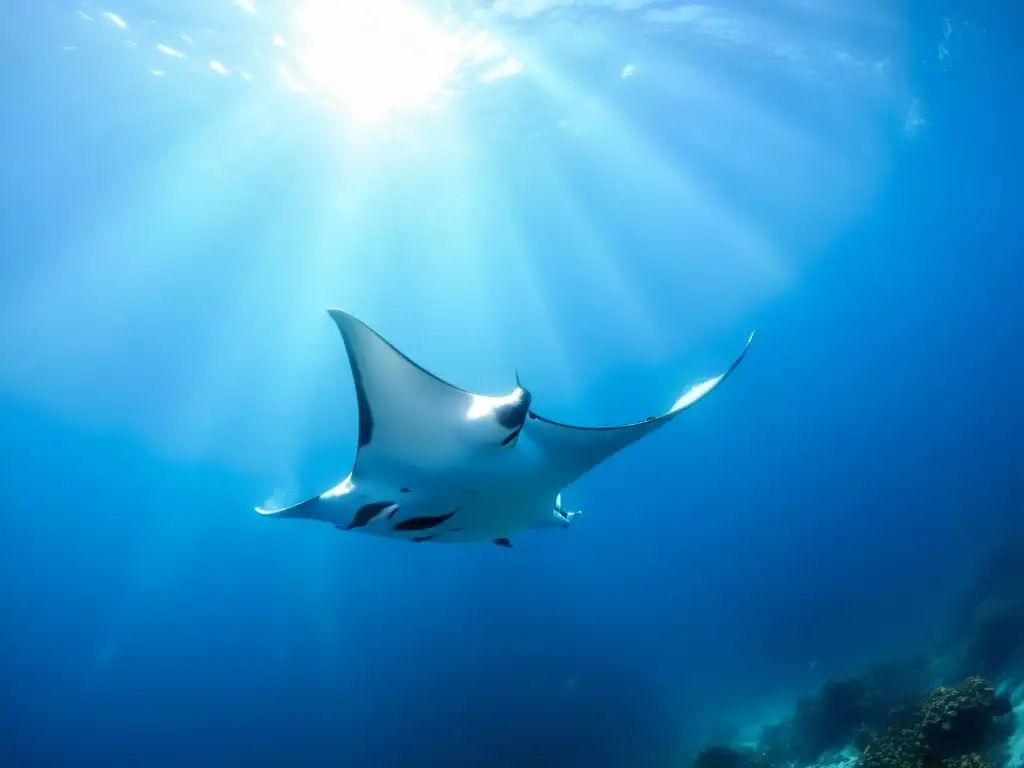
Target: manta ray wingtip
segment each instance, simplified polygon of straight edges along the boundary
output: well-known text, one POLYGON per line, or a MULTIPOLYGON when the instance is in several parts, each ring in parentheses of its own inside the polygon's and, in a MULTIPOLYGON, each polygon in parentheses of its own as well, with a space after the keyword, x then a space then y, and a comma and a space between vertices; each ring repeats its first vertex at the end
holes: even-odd
POLYGON ((343 335, 358 328, 363 327, 365 324, 352 314, 344 310, 336 308, 327 308, 326 312, 339 330, 341 331, 343 335))
POLYGON ((304 517, 315 517, 315 508, 320 499, 319 495, 311 498, 289 506, 270 509, 258 506, 254 508, 259 515, 283 518, 304 517))
POLYGON ((752 344, 756 331, 751 331, 745 344, 744 347, 737 358, 733 362, 726 372, 719 378, 716 384, 722 380, 734 371, 745 357, 752 344))

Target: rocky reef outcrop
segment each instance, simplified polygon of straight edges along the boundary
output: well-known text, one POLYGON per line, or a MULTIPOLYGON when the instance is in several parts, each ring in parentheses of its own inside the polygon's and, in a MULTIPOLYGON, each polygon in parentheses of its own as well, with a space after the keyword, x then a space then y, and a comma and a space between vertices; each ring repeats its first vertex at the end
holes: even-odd
POLYGON ((983 768, 1000 763, 999 753, 1010 733, 1010 700, 1005 696, 998 696, 990 683, 981 677, 971 677, 959 685, 951 687, 941 686, 933 690, 914 706, 895 711, 885 726, 877 732, 865 747, 857 768, 983 768))
POLYGON ((803 698, 790 719, 765 730, 756 748, 737 748, 725 745, 710 746, 695 757, 692 768, 799 768, 819 764, 822 756, 855 742, 862 753, 855 768, 997 768, 1005 764, 1007 740, 1013 729, 1011 701, 1005 694, 999 696, 990 681, 975 675, 954 686, 940 686, 915 696, 911 691, 920 678, 913 674, 902 676, 879 666, 857 678, 827 683, 815 697, 803 698))

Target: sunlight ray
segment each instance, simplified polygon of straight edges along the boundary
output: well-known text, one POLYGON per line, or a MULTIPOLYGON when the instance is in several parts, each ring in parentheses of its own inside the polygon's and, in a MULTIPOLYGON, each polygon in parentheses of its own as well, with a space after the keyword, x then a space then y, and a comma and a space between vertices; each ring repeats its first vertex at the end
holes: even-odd
POLYGON ((500 265, 500 257, 487 230, 502 209, 491 204, 488 192, 480 190, 485 171, 480 168, 473 139, 453 120, 434 120, 428 137, 403 136, 401 146, 390 147, 386 157, 374 151, 366 136, 353 139, 352 150, 374 158, 367 161, 365 176, 373 182, 357 188, 365 213, 362 225, 372 233, 373 253, 368 255, 376 271, 373 282, 388 294, 386 306, 402 309, 392 311, 398 320, 377 322, 382 328, 410 326, 404 330, 410 350, 429 343, 428 357, 451 375, 471 378, 460 382, 463 387, 507 388, 512 372, 493 324, 496 310, 486 286, 486 274, 500 265), (446 345, 436 345, 437 327, 445 328, 446 345), (465 364, 470 357, 477 362, 472 367, 465 364))
POLYGON ((408 271, 402 287, 405 303, 423 316, 423 321, 437 329, 443 328, 450 344, 431 350, 435 362, 459 377, 459 386, 492 394, 505 391, 512 380, 513 363, 496 325, 497 315, 506 308, 497 306, 487 283, 487 274, 501 268, 500 251, 486 233, 495 217, 483 176, 472 147, 474 139, 460 125, 450 122, 436 129, 432 137, 432 147, 412 160, 406 171, 415 175, 403 176, 405 186, 430 190, 427 196, 417 197, 415 221, 406 222, 411 239, 402 267, 408 271))
MULTIPOLYGON (((757 211, 756 226, 765 233, 785 231, 798 240, 788 250, 806 252, 866 203, 879 169, 879 128, 899 91, 883 65, 897 55, 893 24, 870 14, 856 14, 856 28, 839 25, 817 4, 789 3, 782 13, 763 14, 754 10, 701 5, 673 9, 651 4, 620 25, 573 24, 560 31, 557 58, 566 61, 617 60, 623 51, 633 51, 631 78, 614 86, 593 77, 585 85, 575 80, 567 87, 574 93, 605 94, 619 109, 606 109, 629 135, 642 126, 648 150, 654 152, 683 143, 689 178, 700 182, 701 196, 716 195, 716 188, 729 188, 733 212, 757 211), (821 37, 813 34, 825 28, 832 33, 821 37)), ((566 73, 542 58, 529 64, 565 79, 566 73)), ((574 121, 574 131, 584 130, 574 121)))
POLYGON ((834 83, 822 78, 787 79, 785 68, 780 68, 776 85, 787 94, 800 94, 798 112, 791 98, 781 99, 782 90, 743 88, 740 79, 706 67, 700 59, 683 60, 668 46, 651 45, 646 59, 652 70, 664 74, 631 83, 642 97, 692 115, 701 115, 701 120, 680 122, 677 129, 688 144, 737 171, 741 169, 748 182, 765 188, 764 203, 779 198, 778 179, 781 171, 805 186, 825 177, 832 183, 854 175, 862 158, 855 151, 864 138, 865 109, 853 110, 863 118, 850 121, 851 100, 868 107, 873 100, 884 100, 889 88, 882 77, 874 77, 855 90, 836 88, 834 83))
POLYGON ((680 259, 674 249, 659 258, 652 254, 646 263, 652 271, 661 272, 669 284, 687 285, 690 300, 702 299, 693 306, 693 321, 711 322, 711 317, 699 314, 712 306, 707 297, 714 296, 718 314, 726 313, 726 298, 753 290, 755 294, 777 289, 788 280, 787 267, 762 229, 719 196, 681 154, 665 155, 598 99, 585 97, 582 90, 533 51, 526 57, 533 80, 586 127, 572 139, 571 149, 582 157, 594 156, 593 173, 609 180, 606 188, 621 199, 644 194, 652 220, 672 222, 670 231, 685 233, 688 253, 680 259))
POLYGON ((250 427, 259 433, 253 438, 262 443, 266 434, 275 436, 266 452, 268 463, 290 460, 308 440, 317 443, 337 441, 337 436, 324 433, 329 423, 321 411, 324 389, 333 394, 334 411, 349 415, 349 426, 355 430, 354 412, 342 398, 351 385, 346 379, 335 380, 335 375, 345 370, 344 356, 337 343, 336 333, 323 310, 333 306, 361 313, 374 312, 382 300, 380 286, 369 277, 373 260, 361 222, 371 217, 362 195, 369 182, 355 163, 346 165, 346 184, 334 191, 327 182, 322 185, 322 206, 316 213, 317 224, 310 227, 309 248, 295 276, 296 281, 279 300, 284 310, 278 320, 280 327, 276 342, 264 351, 268 357, 262 364, 274 374, 260 377, 259 424, 250 427))
MULTIPOLYGON (((290 348, 287 358, 258 362, 251 357, 254 350, 268 347, 277 331, 278 305, 276 297, 266 302, 267 292, 273 288, 281 273, 280 256, 273 244, 284 239, 270 235, 273 224, 262 229, 261 241, 267 244, 267 252, 254 254, 253 266, 239 277, 240 281, 217 307, 215 325, 207 329, 201 341, 189 355, 190 372, 177 389, 176 402, 169 404, 162 439, 189 457, 201 456, 208 449, 230 444, 234 454, 239 443, 249 450, 263 449, 247 432, 256 430, 250 419, 258 409, 251 407, 257 402, 269 400, 259 396, 277 389, 280 376, 298 363, 290 348)), ((291 242, 295 251, 303 250, 302 242, 291 242)))
POLYGON ((652 353, 665 351, 666 341, 657 322, 638 294, 638 290, 622 265, 622 260, 631 260, 631 255, 614 253, 609 222, 599 211, 587 210, 580 201, 581 189, 571 187, 565 180, 571 177, 558 153, 551 151, 550 145, 537 148, 544 153, 539 156, 536 171, 550 201, 547 214, 560 224, 553 235, 563 239, 562 257, 580 279, 576 289, 588 295, 583 307, 596 310, 597 325, 589 326, 594 333, 601 322, 612 322, 619 334, 634 340, 629 352, 652 353))
POLYGON ((507 296, 509 303, 501 318, 505 325, 502 337, 510 342, 517 342, 522 375, 538 383, 541 372, 561 389, 568 389, 572 380, 573 362, 564 341, 557 315, 553 308, 558 306, 557 286, 543 275, 544 262, 553 257, 538 251, 538 236, 530 234, 520 202, 510 195, 495 166, 481 158, 481 172, 477 183, 498 210, 506 211, 506 215, 491 220, 490 239, 493 245, 488 252, 494 266, 486 275, 492 296, 507 296))
POLYGON ((323 404, 318 395, 328 382, 328 391, 343 393, 346 382, 333 380, 341 367, 335 336, 323 310, 334 305, 366 312, 380 297, 379 282, 372 279, 372 256, 366 251, 359 221, 363 208, 359 200, 364 181, 347 165, 346 190, 341 197, 330 197, 327 168, 324 179, 294 178, 296 187, 310 187, 294 206, 282 208, 262 230, 253 264, 221 313, 223 321, 206 342, 204 364, 197 365, 180 401, 172 440, 197 452, 231 443, 235 459, 243 463, 259 454, 268 462, 283 462, 294 456, 298 445, 311 439, 323 420, 312 417, 323 404))
POLYGON ((267 121, 261 118, 268 106, 256 102, 189 137, 138 173, 98 206, 95 228, 70 244, 66 255, 7 300, 2 310, 6 329, 5 345, 16 352, 2 357, 6 361, 18 360, 18 368, 3 373, 29 386, 35 395, 54 387, 69 395, 69 380, 81 389, 102 391, 128 382, 103 381, 104 364, 130 349, 146 349, 146 343, 139 335, 142 317, 154 317, 170 284, 192 280, 203 271, 197 260, 206 255, 202 247, 209 224, 251 187, 245 183, 269 161, 267 121))

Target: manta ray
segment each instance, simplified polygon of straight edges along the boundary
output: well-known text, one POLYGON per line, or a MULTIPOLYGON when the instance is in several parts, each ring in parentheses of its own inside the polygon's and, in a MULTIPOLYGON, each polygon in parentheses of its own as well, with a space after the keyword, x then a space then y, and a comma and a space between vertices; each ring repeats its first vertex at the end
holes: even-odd
POLYGON ((663 414, 620 426, 591 427, 568 425, 541 415, 532 409, 533 397, 516 376, 516 388, 504 397, 474 394, 447 383, 414 362, 367 325, 344 311, 327 310, 341 332, 353 376, 358 410, 357 450, 351 473, 334 488, 290 507, 255 510, 269 517, 327 521, 340 529, 413 542, 491 542, 510 548, 512 537, 527 530, 566 528, 580 514, 563 509, 561 491, 609 457, 661 427, 711 392, 735 370, 752 344, 752 333, 740 354, 725 372, 691 387, 663 414))

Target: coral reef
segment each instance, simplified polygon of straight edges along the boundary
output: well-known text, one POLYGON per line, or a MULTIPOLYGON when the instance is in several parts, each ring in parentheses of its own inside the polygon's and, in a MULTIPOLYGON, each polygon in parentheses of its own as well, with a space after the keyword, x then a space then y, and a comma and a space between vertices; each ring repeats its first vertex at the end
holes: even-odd
POLYGON ((899 662, 873 665, 861 675, 843 680, 826 682, 817 694, 799 699, 792 718, 763 730, 758 749, 775 765, 789 764, 808 765, 827 752, 841 749, 851 743, 863 748, 876 730, 884 725, 891 711, 911 703, 927 690, 928 665, 922 657, 916 657, 899 662))
POLYGON ((962 756, 955 758, 949 759, 943 762, 943 768, 987 768, 987 765, 980 755, 972 753, 972 754, 962 756))
POLYGON ((972 677, 955 687, 940 686, 923 698, 918 704, 895 711, 886 726, 879 731, 864 750, 857 768, 929 768, 940 765, 944 768, 983 768, 988 764, 981 755, 996 750, 1008 735, 997 718, 1010 713, 1010 701, 1004 696, 997 696, 993 687, 984 678, 972 677))
POLYGON ((917 675, 884 674, 893 667, 876 667, 858 678, 826 684, 816 697, 802 699, 792 719, 766 729, 756 749, 739 749, 722 745, 708 747, 693 760, 693 768, 780 768, 809 765, 857 739, 864 745, 856 768, 996 768, 1006 763, 1005 747, 1013 726, 1010 699, 997 693, 988 680, 971 676, 955 687, 940 686, 923 695, 911 695, 906 689, 919 679, 917 675))
POLYGON ((934 641, 930 656, 876 665, 857 676, 826 682, 816 694, 798 699, 792 715, 783 722, 764 728, 756 748, 744 751, 721 746, 705 750, 694 764, 695 768, 819 768, 824 766, 851 768, 851 758, 837 751, 855 747, 859 757, 856 768, 1024 768, 1024 568, 1022 523, 1016 523, 1016 533, 1006 535, 980 559, 978 569, 954 602, 944 629, 934 641), (1013 695, 999 694, 990 680, 997 681, 1013 695), (935 687, 936 682, 962 680, 958 685, 935 687))

